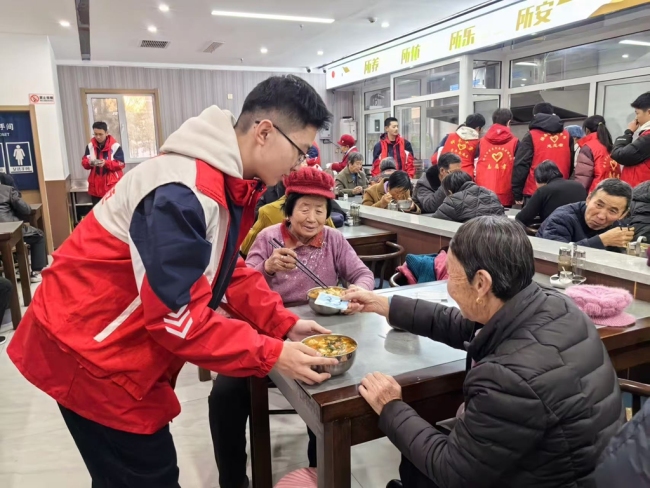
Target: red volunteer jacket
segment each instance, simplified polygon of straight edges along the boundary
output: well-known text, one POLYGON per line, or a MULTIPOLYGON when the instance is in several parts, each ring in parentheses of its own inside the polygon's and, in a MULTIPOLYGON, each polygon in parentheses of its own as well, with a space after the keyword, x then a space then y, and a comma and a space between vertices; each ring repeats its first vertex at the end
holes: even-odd
POLYGON ((562 133, 553 134, 547 133, 537 129, 531 129, 530 134, 532 139, 534 151, 533 158, 529 174, 524 187, 523 195, 533 195, 537 189, 534 174, 535 169, 543 162, 547 160, 553 160, 563 175, 564 179, 568 179, 571 173, 571 169, 572 161, 570 148, 573 144, 573 140, 565 129, 562 133))
POLYGON ((511 206, 515 203, 512 191, 512 176, 518 139, 514 136, 508 127, 498 124, 493 124, 480 142, 479 156, 476 166, 476 184, 495 192, 503 206, 511 206))
POLYGON ((581 149, 579 154, 575 170, 575 178, 584 185, 588 177, 591 177, 591 183, 585 188, 589 194, 596 188, 599 183, 606 179, 621 177, 621 169, 617 162, 612 159, 608 150, 598 139, 598 133, 594 132, 577 141, 581 149), (588 153, 591 157, 587 158, 588 153))
POLYGON ((82 162, 83 168, 90 171, 88 181, 89 187, 88 192, 91 196, 102 198, 122 178, 125 165, 123 151, 118 142, 109 134, 102 149, 101 150, 94 136, 86 148, 82 162), (106 164, 102 167, 92 166, 92 161, 104 159, 106 164))
POLYGON ((127 174, 94 209, 55 253, 52 266, 43 272, 43 280, 7 351, 10 358, 29 381, 77 414, 111 428, 142 434, 153 434, 180 413, 180 406, 172 387, 185 361, 232 376, 267 375, 282 351, 282 339, 298 318, 283 307, 280 296, 270 290, 264 278, 237 258, 237 250, 253 222, 255 204, 261 189, 258 183, 223 174, 242 172, 238 150, 228 150, 236 142, 230 114, 213 107, 187 122, 165 142, 162 151, 167 154, 145 162, 127 174), (220 305, 235 318, 228 318, 212 309, 213 294, 223 297, 220 305), (193 159, 200 150, 210 162, 193 159))
POLYGON ((454 132, 449 134, 440 154, 443 154, 449 152, 456 154, 461 158, 461 169, 474 178, 474 163, 476 155, 476 150, 479 144, 479 139, 471 140, 462 139, 458 133, 454 132))
POLYGON ((356 146, 352 146, 346 153, 343 158, 341 162, 337 163, 333 163, 331 167, 332 170, 337 172, 338 173, 344 170, 347 166, 348 159, 350 154, 359 152, 356 146))
POLYGON ((373 152, 373 165, 371 173, 373 177, 380 175, 380 162, 387 157, 393 157, 397 165, 397 170, 404 171, 412 178, 415 176, 415 171, 413 150, 410 142, 398 135, 394 142, 390 142, 385 132, 381 137, 379 142, 375 145, 373 152))

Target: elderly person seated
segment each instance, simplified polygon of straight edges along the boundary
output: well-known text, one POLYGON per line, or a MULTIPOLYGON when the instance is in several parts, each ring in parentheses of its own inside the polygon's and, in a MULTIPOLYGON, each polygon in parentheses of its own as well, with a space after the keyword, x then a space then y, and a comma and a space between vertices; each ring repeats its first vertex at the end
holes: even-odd
POLYGON ((488 215, 501 216, 505 215, 504 209, 497 195, 489 189, 476 185, 469 174, 461 171, 453 173, 448 176, 443 180, 442 185, 448 196, 432 217, 462 223, 466 222, 476 217, 488 215))
POLYGON ((405 212, 421 214, 421 210, 411 198, 412 186, 411 180, 406 172, 402 171, 396 171, 387 178, 368 188, 364 194, 362 205, 386 209, 391 202, 398 201, 411 200, 411 208, 405 212))
MULTIPOLYGON (((326 284, 333 287, 343 281, 367 290, 374 289, 374 276, 359 258, 345 238, 340 232, 324 225, 331 212, 333 179, 327 174, 314 168, 306 168, 285 178, 286 190, 286 201, 283 207, 286 220, 282 223, 266 228, 259 234, 248 255, 246 265, 260 271, 273 291, 279 293, 285 305, 307 303, 307 291, 317 286, 310 278, 296 267, 296 258, 306 264, 326 284), (277 250, 270 244, 275 239, 284 246, 277 250)), ((209 398, 209 416, 213 442, 220 475, 220 486, 226 488, 246 486, 246 424, 250 410, 250 398, 247 379, 218 375, 209 398)), ((316 438, 310 433, 308 452, 310 466, 316 467, 316 438)))
POLYGON ((427 301, 398 296, 389 298, 362 290, 351 290, 346 295, 357 311, 374 312, 386 317, 391 325, 468 352, 468 371, 463 384, 464 404, 448 437, 422 418, 402 398, 401 388, 397 380, 379 373, 370 374, 361 381, 359 392, 379 416, 379 427, 402 453, 401 482, 390 482, 388 487, 421 488, 469 487, 476 488, 500 487, 533 488, 590 486, 589 478, 610 438, 622 426, 622 402, 616 374, 594 324, 568 297, 552 289, 539 287, 533 280, 535 266, 532 246, 522 227, 506 218, 487 216, 474 219, 460 227, 450 243, 447 265, 449 271, 448 294, 458 304, 459 310, 427 301))
POLYGON ((352 196, 361 195, 368 184, 367 178, 363 168, 364 156, 360 153, 353 153, 348 156, 346 168, 339 173, 336 177, 336 183, 335 190, 337 195, 342 195, 346 194, 352 196))
POLYGON ((460 171, 462 162, 459 155, 452 153, 443 153, 438 159, 437 164, 431 166, 422 177, 418 181, 415 190, 413 199, 421 209, 423 213, 435 213, 448 195, 442 187, 442 181, 450 174, 454 172, 460 171))
POLYGON ((601 182, 585 201, 567 205, 560 207, 544 221, 538 232, 537 237, 567 243, 576 243, 581 246, 618 251, 626 246, 634 238, 634 228, 624 225, 620 222, 628 213, 632 196, 632 189, 629 184, 617 179, 608 179, 601 182))
POLYGON ((393 157, 385 157, 380 163, 380 174, 371 178, 370 183, 375 184, 382 180, 387 178, 393 173, 397 170, 397 163, 393 157))
POLYGON ((534 173, 537 189, 526 205, 516 216, 516 220, 527 228, 536 223, 542 223, 559 207, 573 203, 584 202, 587 197, 587 192, 582 184, 574 180, 565 180, 561 172, 553 161, 548 160, 543 162, 535 169, 534 173))

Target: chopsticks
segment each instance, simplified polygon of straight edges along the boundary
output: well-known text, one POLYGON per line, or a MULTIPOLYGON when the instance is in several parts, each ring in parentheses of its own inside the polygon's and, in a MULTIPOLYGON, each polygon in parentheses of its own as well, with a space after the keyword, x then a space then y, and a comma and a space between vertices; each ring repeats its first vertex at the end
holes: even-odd
MULTIPOLYGON (((296 258, 297 269, 298 268, 309 277, 322 288, 328 288, 328 286, 303 263, 298 259, 296 258)), ((278 240, 274 238, 270 243, 274 249, 280 249, 284 247, 278 240)))

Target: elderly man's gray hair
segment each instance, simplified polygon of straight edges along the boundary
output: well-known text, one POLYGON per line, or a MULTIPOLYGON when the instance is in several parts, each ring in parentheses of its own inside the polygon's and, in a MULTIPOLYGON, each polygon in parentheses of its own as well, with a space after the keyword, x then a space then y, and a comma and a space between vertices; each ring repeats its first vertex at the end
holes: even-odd
POLYGON ((380 164, 380 170, 381 172, 393 169, 393 170, 397 170, 397 165, 395 159, 392 157, 387 157, 382 160, 380 164))
POLYGON ((458 229, 449 246, 450 252, 460 263, 464 269, 468 280, 471 284, 478 270, 483 270, 489 273, 492 279, 492 291, 497 298, 507 301, 530 285, 535 273, 535 266, 532 245, 522 226, 518 223, 506 217, 482 216, 473 219, 464 224, 458 229))
POLYGON ((359 161, 363 163, 365 159, 363 155, 361 153, 355 152, 357 153, 353 153, 349 154, 347 162, 348 165, 352 165, 359 161))

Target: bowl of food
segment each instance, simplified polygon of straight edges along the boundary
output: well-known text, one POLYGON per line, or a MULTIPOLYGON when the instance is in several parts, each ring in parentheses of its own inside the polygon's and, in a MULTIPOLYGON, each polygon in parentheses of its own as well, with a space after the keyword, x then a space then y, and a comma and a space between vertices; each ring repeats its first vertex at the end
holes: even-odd
POLYGON ((322 334, 309 337, 303 340, 302 343, 316 350, 324 357, 337 359, 337 364, 332 366, 314 366, 313 368, 316 372, 321 373, 325 372, 335 376, 341 375, 348 371, 353 365, 358 345, 354 339, 348 336, 337 334, 322 334))
POLYGON ((407 211, 411 209, 412 205, 412 201, 410 200, 399 200, 397 203, 398 207, 398 210, 403 211, 407 211))
POLYGON ((324 305, 318 305, 315 303, 320 293, 325 293, 339 297, 343 296, 346 290, 345 288, 339 287, 333 287, 323 288, 320 287, 311 289, 306 293, 309 300, 309 306, 314 312, 320 315, 335 315, 341 313, 341 310, 324 305))

